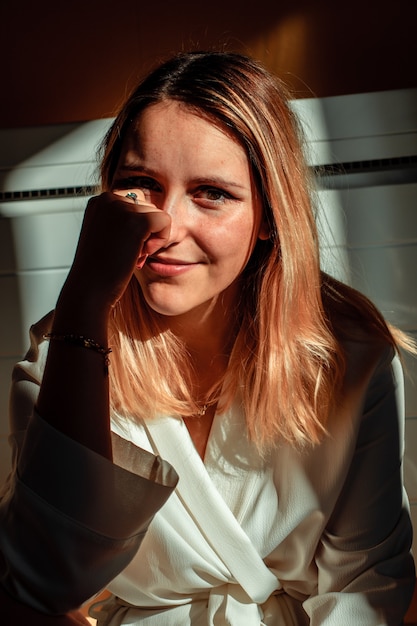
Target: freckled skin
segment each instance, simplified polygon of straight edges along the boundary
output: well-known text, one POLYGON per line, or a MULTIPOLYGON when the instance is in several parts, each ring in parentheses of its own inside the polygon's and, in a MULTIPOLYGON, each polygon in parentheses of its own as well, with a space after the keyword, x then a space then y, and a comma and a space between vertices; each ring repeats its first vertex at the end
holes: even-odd
POLYGON ((149 107, 144 111, 132 132, 125 141, 115 178, 116 187, 141 189, 148 203, 169 214, 171 221, 169 238, 164 247, 149 257, 142 270, 136 270, 136 275, 149 306, 162 315, 193 320, 209 317, 222 323, 236 296, 237 279, 248 260, 258 237, 266 238, 262 224, 262 211, 244 149, 236 140, 218 127, 175 102, 169 101, 149 107))

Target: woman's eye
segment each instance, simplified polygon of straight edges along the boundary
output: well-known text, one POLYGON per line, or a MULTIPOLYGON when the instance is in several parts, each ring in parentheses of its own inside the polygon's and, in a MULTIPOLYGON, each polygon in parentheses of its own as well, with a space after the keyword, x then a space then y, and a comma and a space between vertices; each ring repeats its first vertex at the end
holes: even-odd
POLYGON ((224 190, 214 187, 203 187, 198 190, 195 195, 198 199, 204 199, 216 203, 222 203, 228 200, 234 199, 232 195, 224 190))
POLYGON ((138 186, 143 189, 157 192, 161 191, 161 186, 154 179, 145 177, 141 177, 138 181, 138 186))
POLYGON ((157 181, 149 177, 135 176, 133 177, 125 178, 120 181, 116 182, 116 186, 125 189, 130 189, 135 188, 142 189, 146 191, 159 192, 161 191, 161 187, 157 181))

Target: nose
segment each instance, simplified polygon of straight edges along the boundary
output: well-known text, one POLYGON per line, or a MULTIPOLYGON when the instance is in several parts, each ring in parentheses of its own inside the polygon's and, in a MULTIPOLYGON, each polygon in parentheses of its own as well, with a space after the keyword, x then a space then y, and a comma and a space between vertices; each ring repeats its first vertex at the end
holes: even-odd
POLYGON ((187 195, 179 191, 167 193, 160 208, 171 216, 171 228, 168 246, 183 239, 190 226, 190 214, 187 205, 187 195))

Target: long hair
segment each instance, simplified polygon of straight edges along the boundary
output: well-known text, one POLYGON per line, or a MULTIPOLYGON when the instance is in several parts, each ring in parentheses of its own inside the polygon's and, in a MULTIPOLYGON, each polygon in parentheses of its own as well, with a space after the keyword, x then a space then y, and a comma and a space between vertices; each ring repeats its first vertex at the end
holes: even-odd
MULTIPOLYGON (((395 347, 393 335, 376 309, 359 294, 324 275, 320 270, 317 232, 311 201, 311 180, 304 158, 298 123, 288 104, 290 96, 282 82, 253 60, 238 54, 219 52, 192 52, 178 55, 157 68, 135 89, 115 120, 104 141, 101 171, 103 189, 110 189, 124 139, 146 107, 167 100, 177 101, 231 133, 244 148, 263 204, 264 216, 270 231, 269 241, 258 241, 241 278, 240 298, 231 322, 232 346, 222 399, 225 409, 237 395, 244 406, 249 436, 262 448, 278 439, 298 444, 318 442, 325 432, 326 422, 344 375, 345 359, 337 331, 338 316, 331 315, 332 301, 337 309, 340 302, 358 313, 358 319, 395 347)), ((185 348, 173 334, 158 328, 157 317, 148 308, 135 278, 131 283, 115 310, 110 326, 113 355, 111 373, 112 402, 116 409, 130 414, 151 417, 160 411, 174 415, 193 415, 198 410, 192 398, 190 363, 185 348)))

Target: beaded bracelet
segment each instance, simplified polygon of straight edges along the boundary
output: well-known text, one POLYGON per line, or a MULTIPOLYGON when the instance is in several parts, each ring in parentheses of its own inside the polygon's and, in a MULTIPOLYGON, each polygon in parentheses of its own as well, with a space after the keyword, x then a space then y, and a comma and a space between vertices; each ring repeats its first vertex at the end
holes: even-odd
POLYGON ((112 351, 112 349, 104 347, 95 341, 82 335, 51 333, 47 333, 42 336, 46 339, 61 341, 77 346, 92 350, 102 355, 104 363, 104 368, 106 373, 108 372, 108 368, 110 364, 110 360, 108 356, 112 351))

